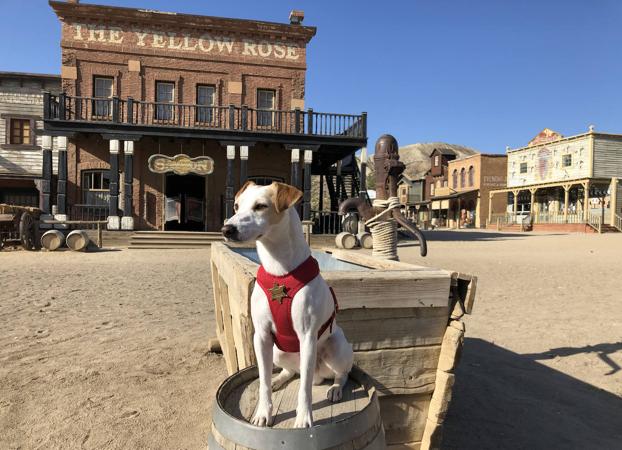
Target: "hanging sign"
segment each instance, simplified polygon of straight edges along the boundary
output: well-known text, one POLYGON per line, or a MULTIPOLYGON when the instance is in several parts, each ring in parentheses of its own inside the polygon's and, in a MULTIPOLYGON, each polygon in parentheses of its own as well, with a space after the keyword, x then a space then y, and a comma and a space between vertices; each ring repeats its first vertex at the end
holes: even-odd
POLYGON ((213 172, 214 164, 213 159, 207 156, 201 156, 192 158, 184 154, 179 154, 172 157, 160 154, 155 154, 149 157, 148 164, 149 170, 153 172, 162 174, 172 172, 178 175, 186 175, 190 173, 194 173, 200 175, 208 175, 213 172))

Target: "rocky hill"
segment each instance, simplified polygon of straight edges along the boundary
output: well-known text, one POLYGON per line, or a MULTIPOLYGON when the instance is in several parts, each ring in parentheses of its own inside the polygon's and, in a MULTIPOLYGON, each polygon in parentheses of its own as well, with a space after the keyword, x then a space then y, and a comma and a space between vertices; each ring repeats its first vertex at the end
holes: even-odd
POLYGON ((433 150, 437 148, 447 148, 453 150, 458 159, 478 153, 477 150, 459 145, 438 142, 432 143, 420 143, 403 146, 399 148, 400 160, 406 164, 406 169, 404 173, 408 176, 415 179, 423 177, 427 171, 431 168, 430 156, 433 150))

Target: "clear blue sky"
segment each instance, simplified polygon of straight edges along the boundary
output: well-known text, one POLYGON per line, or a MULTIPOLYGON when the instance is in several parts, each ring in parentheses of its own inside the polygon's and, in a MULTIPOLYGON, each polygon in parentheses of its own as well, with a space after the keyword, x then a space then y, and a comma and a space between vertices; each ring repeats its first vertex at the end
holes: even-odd
MULTIPOLYGON (((223 1, 91 0, 96 3, 210 15, 286 22, 291 8, 304 9, 306 16, 304 24, 316 26, 318 30, 308 49, 306 105, 320 111, 354 113, 369 112, 369 147, 381 133, 393 133, 401 145, 419 142, 442 141, 470 146, 485 152, 504 152, 506 146, 523 146, 542 128, 548 127, 567 135, 578 134, 594 124, 598 130, 622 134, 622 0, 423 0, 401 1, 355 0, 229 0, 223 1)), ((3 19, 0 29, 0 70, 60 73, 59 23, 45 0, 0 0, 3 19)))

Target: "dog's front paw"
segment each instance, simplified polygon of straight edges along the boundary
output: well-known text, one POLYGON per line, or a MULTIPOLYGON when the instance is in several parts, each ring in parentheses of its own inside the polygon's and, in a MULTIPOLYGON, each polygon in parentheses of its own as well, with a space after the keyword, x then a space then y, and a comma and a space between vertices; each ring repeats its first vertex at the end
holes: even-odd
POLYGON ((313 420, 311 411, 307 410, 296 413, 297 414, 295 423, 294 428, 308 428, 313 427, 313 420))
POLYGON ((251 423, 256 426, 262 427, 266 427, 272 425, 272 418, 271 407, 266 407, 258 406, 257 410, 255 414, 251 420, 251 423))
POLYGON ((341 400, 342 398, 342 387, 338 384, 333 384, 327 391, 327 399, 332 402, 337 402, 341 400))

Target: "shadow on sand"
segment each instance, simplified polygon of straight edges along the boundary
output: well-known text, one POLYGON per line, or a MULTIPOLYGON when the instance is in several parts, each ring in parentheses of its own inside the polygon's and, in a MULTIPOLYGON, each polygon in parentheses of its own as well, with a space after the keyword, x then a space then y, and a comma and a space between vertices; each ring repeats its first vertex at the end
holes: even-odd
POLYGON ((614 348, 620 348, 620 344, 606 344, 604 349, 594 345, 589 349, 573 349, 574 353, 568 353, 563 349, 554 349, 542 355, 519 355, 480 339, 466 338, 461 364, 458 368, 453 398, 445 424, 443 448, 460 450, 483 449, 610 449, 621 448, 622 436, 622 398, 549 368, 533 360, 545 358, 549 354, 574 354, 579 351, 610 352, 614 348))

